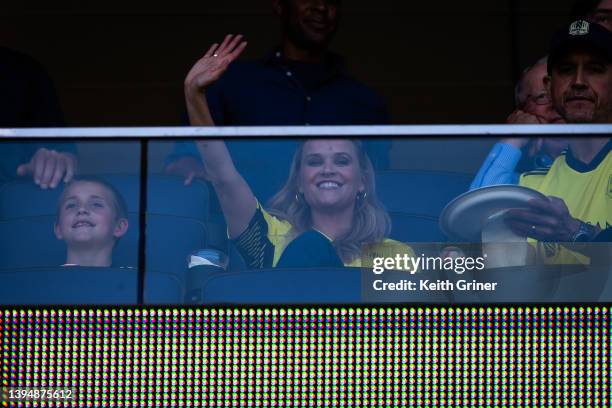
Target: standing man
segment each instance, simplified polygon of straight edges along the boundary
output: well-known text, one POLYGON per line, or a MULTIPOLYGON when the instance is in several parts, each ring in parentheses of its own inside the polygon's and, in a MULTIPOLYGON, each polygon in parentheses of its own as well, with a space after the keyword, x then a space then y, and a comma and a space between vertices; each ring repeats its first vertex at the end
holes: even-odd
MULTIPOLYGON (((339 24, 342 6, 342 0, 272 0, 274 13, 281 19, 280 45, 260 61, 232 63, 218 81, 206 89, 205 93, 215 125, 223 126, 238 126, 387 124, 388 118, 386 107, 382 98, 364 85, 348 76, 341 58, 328 50, 339 24)), ((279 169, 280 174, 286 174, 298 141, 281 140, 265 141, 260 139, 255 141, 228 142, 228 147, 240 172, 247 176, 260 168, 279 169)), ((186 184, 203 174, 203 168, 193 142, 176 143, 173 154, 167 159, 166 173, 184 176, 186 184)), ((387 168, 390 141, 366 142, 366 148, 376 168, 387 168)))
MULTIPOLYGON (((529 209, 508 211, 508 223, 516 233, 546 242, 583 242, 608 240, 612 223, 612 143, 609 137, 596 138, 576 137, 570 141, 568 152, 557 158, 550 169, 522 174, 520 184, 537 190, 548 196, 548 200, 531 200, 529 209)), ((599 25, 581 19, 572 23, 554 36, 549 57, 547 84, 554 107, 568 123, 612 123, 612 33, 599 25)), ((587 263, 580 255, 569 251, 557 244, 545 245, 546 262, 555 263, 587 263)))

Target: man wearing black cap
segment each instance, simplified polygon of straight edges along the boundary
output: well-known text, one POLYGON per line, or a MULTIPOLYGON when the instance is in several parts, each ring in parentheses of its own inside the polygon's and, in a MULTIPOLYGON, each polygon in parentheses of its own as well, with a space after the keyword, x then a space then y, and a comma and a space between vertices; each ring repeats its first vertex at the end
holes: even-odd
MULTIPOLYGON (((525 173, 521 176, 520 184, 537 190, 548 196, 548 200, 531 200, 529 209, 508 212, 508 223, 516 233, 542 241, 555 242, 581 242, 609 240, 612 222, 612 156, 610 152, 612 144, 610 137, 598 138, 576 138, 571 140, 569 150, 556 159, 550 169, 525 173)), ((612 33, 599 25, 579 20, 572 23, 554 36, 549 54, 548 71, 549 75, 545 81, 555 108, 568 123, 612 123, 612 33)), ((586 259, 557 245, 548 244, 545 251, 546 261, 552 263, 588 263, 586 259)))
POLYGON ((549 77, 545 80, 550 91, 554 106, 568 123, 612 123, 612 90, 610 65, 612 58, 612 33, 597 24, 593 24, 583 20, 578 20, 570 25, 567 31, 557 34, 553 40, 548 66, 549 77))

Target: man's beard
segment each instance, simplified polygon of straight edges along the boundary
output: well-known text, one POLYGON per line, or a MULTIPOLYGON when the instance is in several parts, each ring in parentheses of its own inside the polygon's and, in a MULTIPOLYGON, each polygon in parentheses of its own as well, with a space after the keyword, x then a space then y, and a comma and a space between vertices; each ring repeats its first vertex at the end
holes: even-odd
POLYGON ((578 123, 582 124, 587 123, 594 123, 594 111, 581 111, 577 112, 569 111, 565 111, 563 116, 568 123, 578 123))
POLYGON ((563 109, 564 115, 563 115, 567 122, 572 123, 593 123, 596 119, 597 97, 587 90, 571 90, 563 94, 563 109), (576 102, 571 102, 578 98, 581 98, 585 100, 582 106, 572 106, 576 102))

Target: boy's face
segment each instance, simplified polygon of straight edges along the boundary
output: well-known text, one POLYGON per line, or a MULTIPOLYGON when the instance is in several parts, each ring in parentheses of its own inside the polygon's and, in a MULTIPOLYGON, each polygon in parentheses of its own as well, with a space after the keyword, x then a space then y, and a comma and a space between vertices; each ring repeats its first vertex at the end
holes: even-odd
POLYGON ((127 220, 123 218, 118 219, 114 205, 112 192, 99 183, 83 181, 76 181, 71 184, 63 195, 60 203, 58 220, 55 225, 55 233, 58 239, 65 240, 68 245, 76 245, 89 246, 93 245, 102 247, 109 244, 114 244, 115 240, 124 235, 127 230, 127 220))

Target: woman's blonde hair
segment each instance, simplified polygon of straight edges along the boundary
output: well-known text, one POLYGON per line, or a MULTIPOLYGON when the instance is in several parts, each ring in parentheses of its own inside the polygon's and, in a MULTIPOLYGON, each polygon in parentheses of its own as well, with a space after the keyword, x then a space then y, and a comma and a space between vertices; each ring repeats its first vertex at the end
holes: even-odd
MULTIPOLYGON (((371 162, 364 150, 361 141, 350 140, 355 148, 362 180, 365 189, 355 197, 355 208, 352 223, 352 227, 346 235, 336 239, 333 244, 339 256, 346 265, 361 256, 362 245, 380 242, 389 234, 391 227, 390 218, 376 194, 374 169, 371 162)), ((312 222, 310 208, 299 191, 299 182, 302 163, 302 158, 305 142, 302 142, 296 151, 293 158, 288 179, 282 189, 270 199, 267 206, 270 213, 292 224, 294 237, 312 228, 312 222)))

